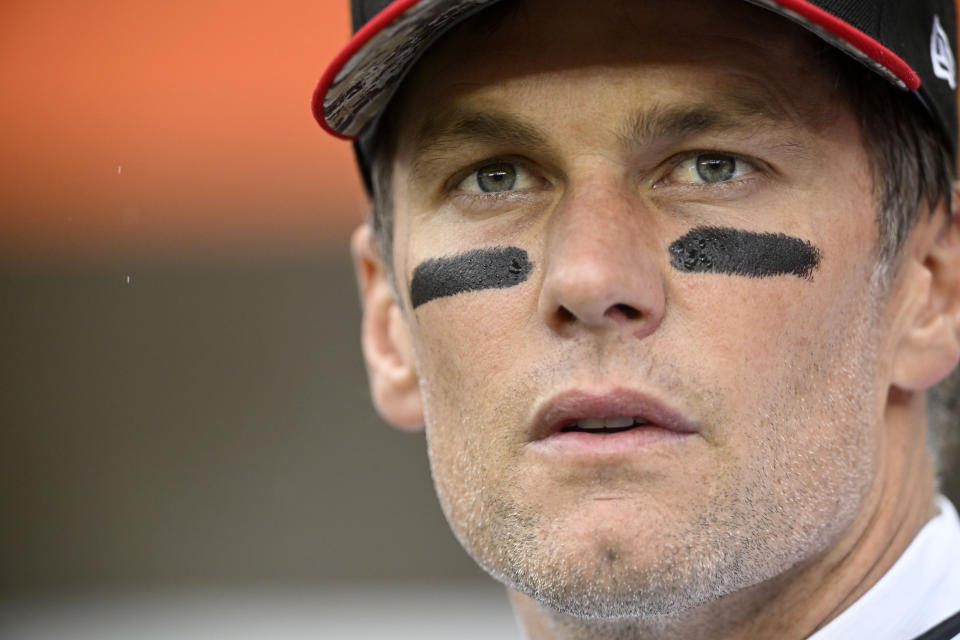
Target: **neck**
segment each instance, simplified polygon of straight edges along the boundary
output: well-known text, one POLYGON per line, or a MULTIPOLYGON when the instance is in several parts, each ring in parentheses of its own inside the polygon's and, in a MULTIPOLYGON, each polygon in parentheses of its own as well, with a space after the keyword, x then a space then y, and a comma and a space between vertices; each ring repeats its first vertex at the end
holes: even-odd
POLYGON ((925 400, 923 394, 892 393, 887 406, 884 436, 874 480, 852 524, 827 551, 773 579, 690 610, 654 620, 626 618, 593 620, 577 618, 548 610, 523 593, 509 592, 516 612, 531 640, 624 640, 638 638, 654 640, 682 637, 707 637, 723 640, 775 637, 787 640, 805 638, 824 626, 864 595, 894 564, 927 521, 935 515, 933 466, 925 442, 925 400))

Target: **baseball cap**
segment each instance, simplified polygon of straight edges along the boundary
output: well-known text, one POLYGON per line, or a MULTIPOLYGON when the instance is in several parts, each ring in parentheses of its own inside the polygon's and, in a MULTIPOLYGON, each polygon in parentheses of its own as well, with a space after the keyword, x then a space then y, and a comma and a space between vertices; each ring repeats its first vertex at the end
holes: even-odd
MULTIPOLYGON (((956 153, 958 122, 957 114, 956 17, 955 0, 743 0, 769 10, 804 27, 829 44, 841 50, 904 91, 911 91, 923 104, 947 141, 952 154, 956 153)), ((351 0, 354 35, 321 77, 313 97, 313 113, 320 125, 332 135, 354 141, 365 184, 370 191, 369 159, 375 146, 377 123, 407 74, 431 45, 452 28, 478 12, 504 0, 351 0)))

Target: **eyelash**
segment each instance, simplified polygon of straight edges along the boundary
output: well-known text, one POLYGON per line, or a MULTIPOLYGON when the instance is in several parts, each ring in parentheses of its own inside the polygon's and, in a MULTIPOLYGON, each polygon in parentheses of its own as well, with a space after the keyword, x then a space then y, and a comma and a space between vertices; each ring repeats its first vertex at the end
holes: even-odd
POLYGON ((533 196, 532 189, 521 189, 498 192, 468 191, 458 189, 458 185, 481 169, 496 164, 511 164, 528 173, 543 185, 550 189, 550 183, 543 177, 541 173, 533 170, 528 162, 513 156, 494 156, 472 164, 467 168, 453 174, 449 179, 444 182, 442 189, 446 196, 456 201, 459 207, 468 211, 473 210, 478 213, 490 210, 496 210, 511 203, 517 203, 529 200, 533 196))
POLYGON ((681 190, 710 191, 714 193, 725 191, 736 188, 769 172, 769 166, 760 160, 735 153, 716 149, 700 149, 693 151, 686 151, 674 155, 665 163, 663 171, 658 172, 658 177, 651 186, 655 189, 669 188, 681 190), (729 157, 739 164, 743 163, 752 168, 746 174, 723 181, 710 183, 667 183, 668 178, 686 162, 707 155, 713 155, 729 157))
MULTIPOLYGON (((509 164, 514 165, 527 171, 534 175, 540 176, 529 168, 528 163, 515 157, 505 156, 495 156, 472 164, 469 167, 457 172, 444 183, 444 191, 454 191, 460 183, 481 169, 492 165, 501 164, 509 164)), ((488 195, 496 195, 492 193, 488 195)))

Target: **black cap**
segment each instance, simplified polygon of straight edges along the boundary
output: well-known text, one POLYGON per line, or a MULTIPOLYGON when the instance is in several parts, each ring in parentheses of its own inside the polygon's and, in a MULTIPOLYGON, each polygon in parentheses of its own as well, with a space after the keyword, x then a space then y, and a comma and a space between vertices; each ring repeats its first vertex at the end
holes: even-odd
MULTIPOLYGON (((904 91, 911 91, 921 101, 938 126, 954 156, 957 148, 958 122, 957 116, 956 19, 954 0, 744 0, 790 19, 848 54, 904 91)), ((335 136, 356 141, 357 155, 367 186, 370 191, 368 164, 377 122, 398 87, 417 61, 438 38, 471 15, 503 0, 351 0, 354 36, 322 75, 313 97, 313 112, 321 126, 335 136)))

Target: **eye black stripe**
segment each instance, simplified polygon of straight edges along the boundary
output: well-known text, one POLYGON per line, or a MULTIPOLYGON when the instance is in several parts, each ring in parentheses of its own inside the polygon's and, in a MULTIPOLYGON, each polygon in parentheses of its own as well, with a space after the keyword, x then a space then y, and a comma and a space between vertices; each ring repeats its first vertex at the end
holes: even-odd
POLYGON ((716 273, 760 278, 781 275, 793 275, 809 280, 820 265, 821 251, 808 241, 778 233, 757 233, 728 228, 710 227, 697 227, 669 245, 672 266, 681 271, 695 273, 716 273))
POLYGON ((505 288, 515 286, 525 281, 533 267, 525 250, 514 247, 496 247, 475 250, 452 256, 429 259, 418 265, 414 271, 411 283, 411 301, 414 308, 434 299, 471 291, 495 288, 505 288))

